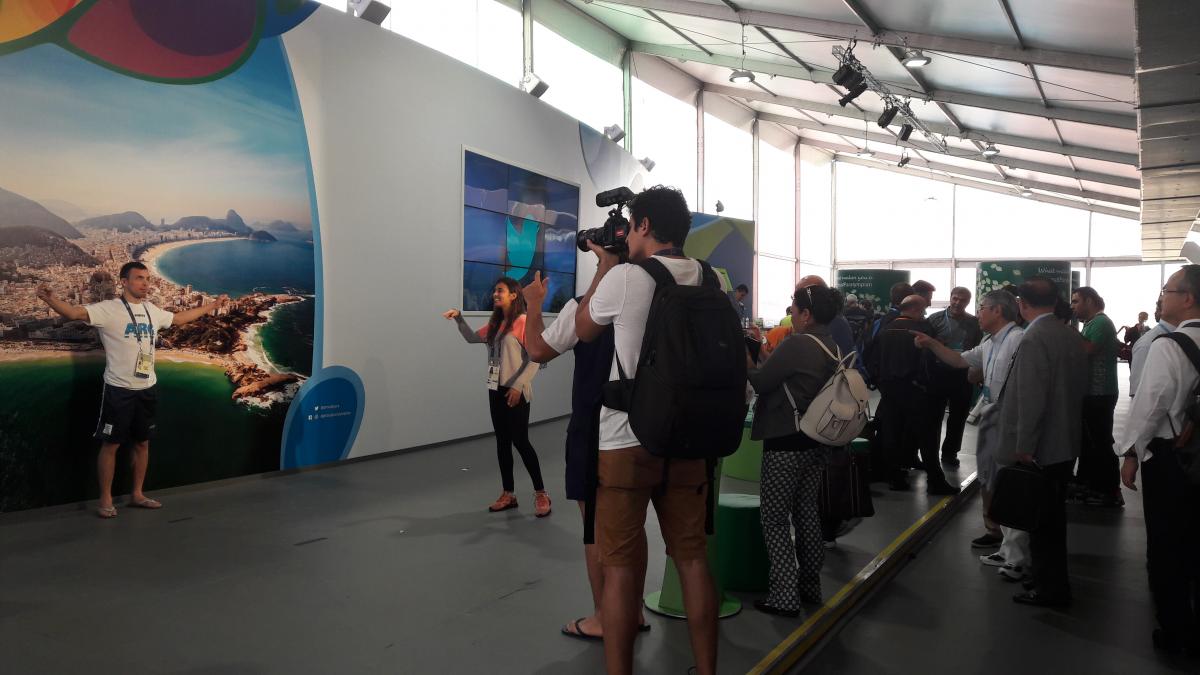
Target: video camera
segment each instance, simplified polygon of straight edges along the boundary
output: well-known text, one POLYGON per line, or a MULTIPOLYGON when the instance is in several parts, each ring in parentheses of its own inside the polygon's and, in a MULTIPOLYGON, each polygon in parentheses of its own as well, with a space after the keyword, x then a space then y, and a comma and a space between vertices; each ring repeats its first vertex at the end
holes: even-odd
POLYGON ((615 206, 609 211, 608 218, 603 226, 577 232, 577 247, 584 252, 589 251, 588 242, 592 242, 608 251, 621 252, 626 249, 626 241, 629 231, 629 220, 623 215, 624 205, 635 197, 634 193, 628 187, 621 187, 596 194, 595 203, 599 207, 615 206))

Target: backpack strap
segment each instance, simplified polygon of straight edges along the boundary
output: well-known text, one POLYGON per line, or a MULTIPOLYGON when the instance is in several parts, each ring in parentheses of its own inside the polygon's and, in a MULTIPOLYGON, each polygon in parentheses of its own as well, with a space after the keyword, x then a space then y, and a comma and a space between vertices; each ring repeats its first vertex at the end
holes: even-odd
POLYGON ((707 493, 706 502, 705 534, 710 536, 715 534, 715 514, 716 498, 715 489, 716 485, 715 480, 715 476, 716 460, 712 458, 706 458, 707 493))
POLYGON ((843 367, 848 367, 845 361, 853 359, 857 352, 851 352, 850 354, 843 356, 840 351, 840 347, 834 346, 838 353, 831 352, 825 344, 816 336, 812 334, 807 333, 803 334, 814 341, 830 359, 836 362, 843 367))
POLYGON ((584 544, 595 544, 595 526, 598 479, 599 443, 599 423, 601 411, 601 405, 595 405, 591 414, 593 426, 597 433, 589 434, 588 450, 586 455, 585 474, 584 527, 584 544))
POLYGON ((653 257, 649 257, 638 265, 653 278, 658 287, 677 285, 677 283, 674 277, 661 261, 653 257))
POLYGON ((711 266, 707 261, 698 258, 697 261, 701 266, 702 276, 701 283, 715 289, 720 290, 721 286, 719 278, 711 266))
MULTIPOLYGON (((1172 332, 1155 337, 1155 340, 1166 339, 1173 341, 1180 347, 1198 373, 1200 373, 1200 349, 1193 340, 1184 334, 1177 332, 1172 332)), ((1200 396, 1200 383, 1199 381, 1195 393, 1196 396, 1200 396)))

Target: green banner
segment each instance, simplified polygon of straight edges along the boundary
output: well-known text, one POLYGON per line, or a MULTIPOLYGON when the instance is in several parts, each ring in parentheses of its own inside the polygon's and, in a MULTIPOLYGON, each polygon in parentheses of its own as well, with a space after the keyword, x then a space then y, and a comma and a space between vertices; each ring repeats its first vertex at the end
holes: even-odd
POLYGON ((905 270, 873 269, 839 269, 837 273, 836 286, 844 295, 855 294, 860 302, 869 301, 876 311, 885 312, 890 307, 890 290, 895 283, 910 283, 911 273, 905 270))
POLYGON ((1032 261, 1006 260, 1004 261, 985 261, 977 264, 977 282, 976 305, 981 297, 987 292, 1003 289, 1006 285, 1018 286, 1030 277, 1041 276, 1048 278, 1057 284, 1061 297, 1069 303, 1073 284, 1070 261, 1032 261))

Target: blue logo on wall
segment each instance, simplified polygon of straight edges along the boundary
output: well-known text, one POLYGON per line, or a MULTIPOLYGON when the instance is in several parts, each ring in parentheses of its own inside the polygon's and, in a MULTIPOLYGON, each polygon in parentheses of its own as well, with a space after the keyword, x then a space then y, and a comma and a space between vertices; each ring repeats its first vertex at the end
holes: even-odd
POLYGON ((364 388, 359 376, 347 367, 335 366, 323 369, 304 384, 290 408, 285 422, 280 467, 285 470, 346 459, 351 450, 363 416, 364 388))

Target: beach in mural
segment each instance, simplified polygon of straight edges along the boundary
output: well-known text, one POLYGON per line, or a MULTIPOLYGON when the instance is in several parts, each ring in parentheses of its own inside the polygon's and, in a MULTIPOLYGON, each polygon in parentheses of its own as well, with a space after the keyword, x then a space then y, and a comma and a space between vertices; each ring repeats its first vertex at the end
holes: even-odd
POLYGON ((283 420, 298 388, 312 374, 317 292, 312 203, 305 132, 280 38, 264 38, 242 68, 217 81, 183 86, 147 82, 111 72, 50 44, 0 56, 0 79, 5 91, 6 120, 0 131, 0 289, 0 439, 0 512, 81 500, 94 496, 94 427, 100 399, 104 356, 95 332, 83 323, 62 320, 34 296, 42 283, 72 303, 85 304, 116 296, 120 266, 130 260, 142 260, 154 275, 148 300, 170 311, 183 311, 227 293, 233 301, 217 315, 162 331, 157 366, 160 393, 159 432, 153 442, 149 490, 277 469, 283 420))

